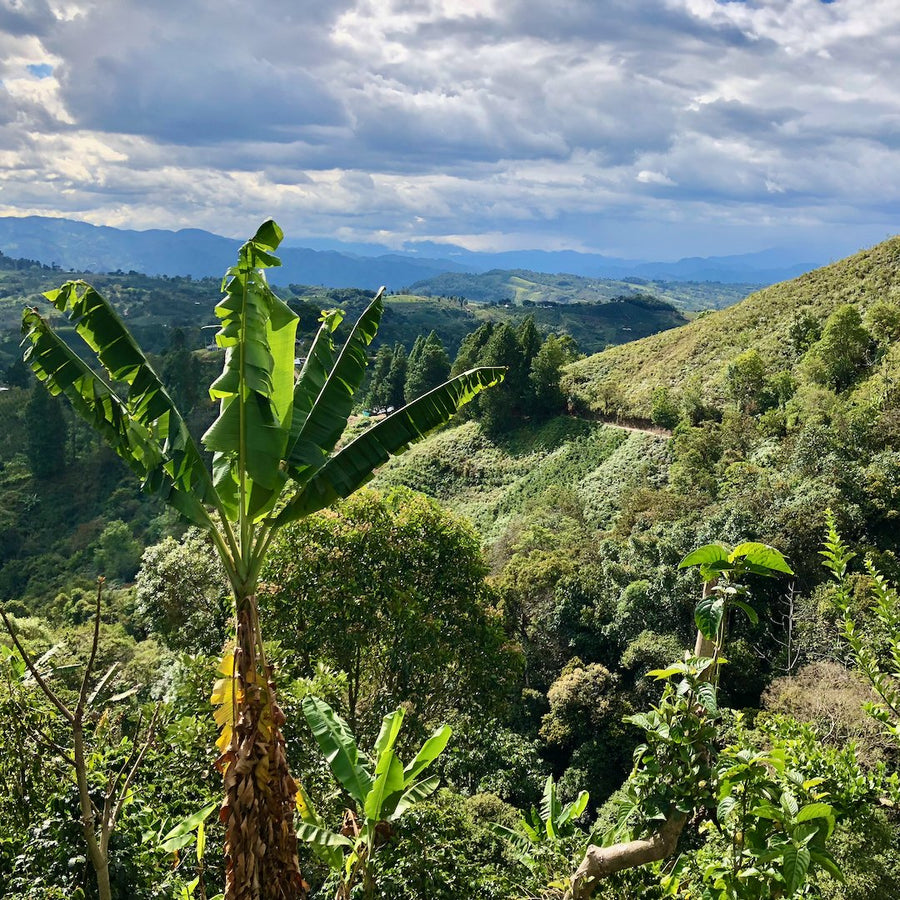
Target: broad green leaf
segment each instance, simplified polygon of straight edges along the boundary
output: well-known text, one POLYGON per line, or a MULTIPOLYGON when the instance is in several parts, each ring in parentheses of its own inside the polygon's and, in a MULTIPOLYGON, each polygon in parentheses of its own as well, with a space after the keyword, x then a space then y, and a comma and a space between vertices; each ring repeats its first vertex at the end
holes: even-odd
POLYGON ((792 818, 797 816, 799 808, 797 801, 793 793, 786 789, 781 795, 780 802, 782 808, 787 815, 792 818))
POLYGON ((710 714, 715 714, 718 708, 717 703, 717 691, 714 683, 709 681, 700 683, 697 687, 697 696, 699 704, 710 714))
POLYGON ((297 825, 296 831, 298 838, 309 843, 324 847, 353 848, 353 843, 350 839, 343 835, 332 832, 327 829, 306 822, 302 822, 297 825))
MULTIPOLYGON (((208 473, 185 427, 164 391, 153 392, 149 386, 153 370, 137 368, 144 386, 136 391, 131 403, 121 398, 66 345, 34 310, 25 310, 23 314, 23 330, 29 345, 24 357, 36 375, 54 395, 62 393, 67 397, 76 413, 88 422, 143 481, 143 489, 157 494, 198 526, 208 529, 212 526, 202 501, 214 502, 216 498, 208 473), (169 408, 156 419, 147 418, 161 411, 168 400, 169 408)), ((99 295, 91 289, 94 307, 99 295)))
POLYGON ((561 806, 557 796, 556 787, 552 775, 549 775, 545 784, 544 790, 541 802, 541 816, 548 837, 552 839, 557 837, 557 828, 559 821, 561 810, 561 806))
POLYGON ((729 557, 728 550, 723 546, 716 544, 709 544, 696 549, 683 558, 679 565, 679 569, 697 565, 708 565, 718 563, 729 562, 729 557))
POLYGON ((725 602, 723 598, 715 593, 699 600, 695 608, 695 622, 702 635, 709 640, 715 640, 723 617, 725 602))
POLYGON ((778 572, 786 574, 795 574, 784 557, 779 551, 768 545, 756 542, 746 542, 736 546, 730 555, 730 561, 743 560, 746 564, 773 572, 778 572))
POLYGON ((845 881, 843 873, 834 860, 827 852, 822 851, 810 850, 811 861, 824 869, 837 880, 842 883, 845 881))
POLYGON ((312 802, 302 784, 297 783, 296 806, 301 819, 305 823, 313 825, 321 826, 321 820, 318 815, 312 802))
POLYGON ((299 436, 304 424, 334 365, 334 349, 333 335, 343 319, 344 313, 340 310, 332 310, 323 314, 320 326, 311 346, 294 388, 293 397, 293 406, 287 457, 299 436))
POLYGON ((384 308, 382 288, 357 321, 304 421, 299 433, 287 449, 284 457, 291 477, 300 483, 305 483, 324 463, 345 429, 352 407, 355 394, 363 380, 368 360, 366 350, 376 334, 384 308))
POLYGON ((444 424, 465 404, 482 391, 502 381, 506 370, 501 367, 485 367, 465 372, 431 391, 372 426, 332 456, 275 519, 278 525, 298 519, 324 508, 340 498, 347 497, 371 478, 377 468, 389 460, 391 456, 401 453, 411 444, 425 437, 436 428, 444 424))
POLYGON ((790 845, 785 848, 783 858, 783 874, 786 890, 786 896, 790 897, 795 894, 804 883, 811 859, 809 848, 790 845))
POLYGON ((391 821, 398 819, 412 806, 431 795, 437 789, 440 779, 438 775, 434 775, 415 783, 404 792, 389 817, 391 821))
POLYGON ((578 818, 584 811, 587 805, 589 798, 589 793, 586 791, 581 791, 576 799, 563 807, 558 820, 558 825, 562 826, 578 818))
POLYGON ((825 819, 830 819, 834 818, 834 810, 832 806, 828 804, 819 802, 806 805, 797 813, 795 820, 797 824, 820 818, 825 819))
POLYGON ((193 840, 192 832, 200 826, 220 805, 218 801, 214 801, 181 821, 168 832, 163 838, 161 848, 168 853, 185 846, 193 840))
POLYGON ((395 802, 399 800, 404 788, 403 765, 389 746, 380 753, 376 767, 373 787, 366 797, 364 807, 366 818, 371 822, 376 822, 386 818, 393 810, 394 805, 390 801, 393 795, 395 802))
POLYGON ((374 757, 377 762, 384 752, 392 750, 394 746, 403 722, 404 712, 403 708, 398 709, 384 716, 380 730, 374 746, 374 757))
POLYGON ((238 519, 241 501, 249 515, 256 516, 274 500, 286 480, 280 466, 288 440, 293 402, 294 376, 293 360, 297 315, 270 290, 261 268, 280 264, 270 251, 276 249, 282 236, 279 227, 270 221, 263 224, 255 236, 240 248, 238 265, 229 270, 221 288, 226 295, 214 310, 222 322, 215 341, 226 351, 223 372, 210 387, 210 396, 220 401, 219 416, 203 437, 204 445, 216 454, 214 464, 216 487, 231 519, 238 519))
POLYGON ((717 807, 717 821, 721 824, 733 810, 735 807, 737 802, 734 796, 729 795, 720 800, 717 807))
POLYGON ((433 734, 423 745, 414 759, 404 770, 404 781, 407 785, 414 781, 444 750, 450 738, 452 731, 450 725, 444 725, 436 730, 433 734))
POLYGON ((729 601, 730 604, 742 610, 747 616, 751 623, 755 625, 758 624, 759 619, 758 615, 751 605, 746 602, 732 597, 729 601))
POLYGON ((344 720, 319 698, 308 696, 302 700, 302 711, 335 777, 353 799, 362 807, 366 797, 372 789, 372 777, 360 762, 358 748, 351 732, 344 720))
POLYGON ((664 669, 657 669, 647 672, 647 677, 652 677, 658 680, 670 678, 675 675, 685 675, 689 668, 683 663, 675 663, 664 669))

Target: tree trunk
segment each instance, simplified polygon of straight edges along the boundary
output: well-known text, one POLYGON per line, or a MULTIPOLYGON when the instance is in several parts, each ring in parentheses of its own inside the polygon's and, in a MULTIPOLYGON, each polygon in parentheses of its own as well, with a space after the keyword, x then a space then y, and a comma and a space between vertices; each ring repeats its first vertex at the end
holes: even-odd
MULTIPOLYGON (((567 900, 590 900, 600 880, 619 871, 640 866, 667 858, 675 852, 681 834, 688 820, 688 815, 672 810, 660 828, 647 838, 620 843, 607 847, 589 846, 583 860, 571 880, 570 888, 566 895, 567 900)), ((715 641, 708 639, 698 629, 694 651, 696 657, 715 658, 720 651, 715 641)), ((703 680, 715 680, 717 673, 715 662, 703 673, 703 680)), ((703 584, 703 599, 708 598, 717 582, 713 580, 703 584)))
POLYGON ((688 817, 682 813, 674 813, 669 816, 658 831, 647 838, 617 844, 609 847, 589 846, 583 860, 572 879, 570 896, 576 900, 586 900, 591 897, 600 880, 616 872, 665 859, 674 852, 688 817))
POLYGON ((234 724, 231 744, 217 763, 224 776, 225 798, 219 817, 226 825, 225 851, 226 871, 225 900, 300 900, 307 896, 308 886, 300 875, 294 821, 297 788, 288 771, 281 727, 286 719, 276 702, 274 684, 262 656, 255 598, 249 597, 238 602, 236 645, 234 659, 234 724))

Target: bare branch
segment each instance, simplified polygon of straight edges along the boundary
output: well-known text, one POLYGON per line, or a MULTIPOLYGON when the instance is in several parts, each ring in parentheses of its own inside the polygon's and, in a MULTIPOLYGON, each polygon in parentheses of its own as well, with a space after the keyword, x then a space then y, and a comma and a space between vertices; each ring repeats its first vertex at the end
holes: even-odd
POLYGON ((16 648, 32 676, 44 694, 70 723, 74 723, 75 716, 60 699, 40 674, 30 657, 20 642, 4 609, 0 608, 0 616, 16 648))
POLYGON ((98 576, 97 596, 95 609, 92 645, 90 655, 84 673, 74 716, 79 721, 83 714, 87 701, 88 687, 91 673, 95 662, 98 649, 101 612, 102 588, 106 578, 102 576, 98 576))

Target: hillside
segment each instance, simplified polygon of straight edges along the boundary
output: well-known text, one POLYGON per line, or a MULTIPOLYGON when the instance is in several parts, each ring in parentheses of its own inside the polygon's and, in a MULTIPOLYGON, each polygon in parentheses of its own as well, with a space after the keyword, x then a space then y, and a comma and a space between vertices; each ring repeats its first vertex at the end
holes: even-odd
POLYGON ((691 376, 699 380, 706 397, 714 402, 723 396, 723 367, 740 353, 754 347, 771 368, 793 370, 801 363, 803 354, 795 333, 803 318, 822 327, 830 314, 842 304, 854 304, 864 318, 878 301, 895 305, 900 299, 900 237, 895 237, 863 252, 790 281, 754 293, 739 304, 722 311, 707 313, 681 328, 608 350, 570 366, 566 388, 588 408, 600 411, 609 385, 615 385, 620 401, 619 411, 626 415, 649 416, 653 393, 657 387, 678 388, 691 376))
POLYGON ((425 295, 459 296, 471 301, 486 303, 539 304, 566 304, 578 302, 602 302, 634 296, 652 296, 686 311, 723 308, 736 303, 764 282, 732 284, 707 281, 666 281, 621 275, 616 278, 584 277, 571 274, 549 274, 523 269, 506 270, 496 269, 483 273, 445 273, 419 281, 410 286, 410 291, 425 295))
MULTIPOLYGON (((212 322, 212 310, 219 297, 219 278, 192 279, 188 277, 148 276, 136 272, 99 274, 61 271, 31 260, 18 260, 0 255, 0 373, 18 357, 21 310, 26 305, 36 305, 50 311, 40 294, 71 278, 84 278, 105 294, 121 313, 144 347, 155 353, 168 347, 170 331, 181 328, 190 349, 208 345, 209 331, 202 330, 212 322)), ((571 334, 584 352, 593 353, 604 348, 686 323, 684 314, 665 302, 638 296, 611 303, 576 303, 543 307, 508 307, 464 303, 445 297, 389 294, 382 326, 373 350, 381 343, 402 343, 409 349, 417 336, 435 330, 450 354, 455 354, 463 338, 485 321, 518 322, 531 312, 541 331, 571 334)), ((372 292, 358 289, 329 289, 293 284, 277 290, 285 299, 294 300, 301 317, 301 334, 311 334, 321 309, 341 306, 348 314, 361 312, 372 292)))

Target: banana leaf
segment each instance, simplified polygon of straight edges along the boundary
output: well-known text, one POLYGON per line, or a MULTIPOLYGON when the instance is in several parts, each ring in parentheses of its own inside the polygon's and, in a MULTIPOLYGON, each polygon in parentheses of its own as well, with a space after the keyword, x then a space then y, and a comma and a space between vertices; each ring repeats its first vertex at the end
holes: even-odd
POLYGON ((261 270, 281 263, 272 253, 283 239, 281 229, 271 220, 262 225, 255 236, 240 248, 238 265, 229 270, 222 287, 225 297, 214 309, 222 323, 215 340, 226 352, 222 375, 210 386, 210 396, 220 401, 219 416, 203 437, 204 445, 214 452, 214 483, 230 519, 237 520, 242 496, 248 513, 255 517, 278 496, 286 478, 280 467, 290 431, 294 383, 293 353, 298 319, 295 313, 271 291, 261 270))
POLYGON ((145 387, 140 393, 134 410, 54 333, 46 321, 32 308, 23 312, 23 329, 28 346, 25 357, 35 374, 54 395, 64 394, 78 414, 97 430, 108 444, 141 479, 145 490, 158 494, 195 524, 207 529, 212 527, 202 501, 211 490, 209 476, 189 435, 170 440, 173 422, 179 430, 184 425, 164 390, 153 392, 152 402, 148 393, 149 376, 141 376, 145 387), (147 417, 156 413, 160 416, 155 420, 147 417))
POLYGON ((302 702, 302 711, 313 733, 315 739, 323 753, 335 777, 353 799, 362 807, 373 785, 372 777, 361 762, 357 745, 347 724, 321 699, 313 697, 305 697, 302 702))
POLYGON ((426 437, 430 432, 444 424, 465 404, 483 390, 502 381, 506 370, 502 367, 483 367, 468 371, 441 385, 375 424, 332 456, 277 516, 275 522, 279 526, 325 508, 336 500, 348 496, 372 477, 376 469, 391 457, 404 451, 409 445, 426 437))
POLYGON ((344 431, 352 408, 354 396, 363 380, 367 363, 367 348, 376 335, 384 308, 382 288, 357 321, 312 406, 296 438, 287 450, 285 458, 290 476, 301 484, 322 466, 344 431))

